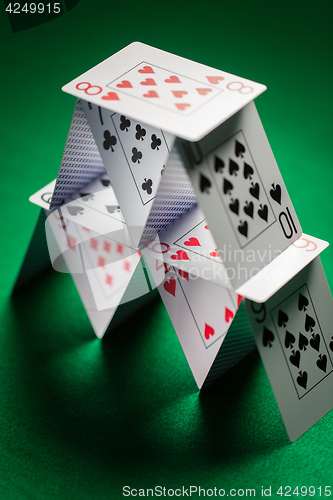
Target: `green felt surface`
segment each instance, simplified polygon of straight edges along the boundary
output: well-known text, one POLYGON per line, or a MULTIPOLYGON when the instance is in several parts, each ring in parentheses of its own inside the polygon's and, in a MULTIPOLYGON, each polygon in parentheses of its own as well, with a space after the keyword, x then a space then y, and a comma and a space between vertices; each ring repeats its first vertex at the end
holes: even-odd
MULTIPOLYGON (((333 411, 327 415, 295 443, 290 445, 266 375, 257 352, 252 352, 203 394, 199 395, 167 314, 159 299, 128 321, 103 342, 96 340, 70 277, 48 271, 13 300, 9 296, 34 227, 39 210, 28 202, 28 196, 57 176, 75 99, 61 92, 61 86, 135 39, 267 85, 268 90, 255 101, 304 232, 332 242, 332 94, 332 2, 282 1, 159 2, 127 1, 116 2, 80 0, 77 6, 57 20, 14 34, 3 9, 0 16, 1 58, 1 220, 0 355, 0 500, 97 499, 121 499, 124 484, 138 489, 160 485, 168 488, 195 485, 207 488, 255 488, 258 497, 262 487, 332 485, 333 411)), ((331 289, 333 281, 332 247, 321 256, 331 289)))

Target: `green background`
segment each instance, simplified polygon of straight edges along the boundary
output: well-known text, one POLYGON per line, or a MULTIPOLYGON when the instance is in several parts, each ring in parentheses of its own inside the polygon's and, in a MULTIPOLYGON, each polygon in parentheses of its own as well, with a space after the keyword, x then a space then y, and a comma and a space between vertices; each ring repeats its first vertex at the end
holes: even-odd
MULTIPOLYGON (((159 299, 121 326, 105 341, 96 340, 70 277, 50 271, 44 274, 14 300, 9 297, 37 218, 38 208, 28 202, 28 196, 56 177, 69 126, 75 99, 61 92, 61 86, 131 42, 137 40, 220 69, 266 84, 269 89, 255 101, 304 232, 332 242, 332 105, 333 83, 332 56, 332 2, 252 1, 189 2, 171 1, 145 3, 141 0, 112 2, 80 0, 74 9, 54 21, 13 34, 5 11, 0 15, 1 51, 1 193, 0 384, 0 500, 25 499, 121 499, 123 485, 139 488, 161 485, 169 488, 194 485, 209 488, 256 488, 259 497, 261 486, 333 485, 332 463, 333 419, 332 411, 295 443, 289 442, 265 372, 256 350, 250 354, 200 396, 168 317, 159 299)), ((332 247, 321 256, 331 289, 333 281, 332 247)))

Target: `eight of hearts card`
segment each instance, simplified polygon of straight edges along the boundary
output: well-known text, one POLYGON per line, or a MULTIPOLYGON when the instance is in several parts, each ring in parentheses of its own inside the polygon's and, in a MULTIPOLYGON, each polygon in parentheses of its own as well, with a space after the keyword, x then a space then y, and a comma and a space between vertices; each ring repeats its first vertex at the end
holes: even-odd
POLYGON ((260 94, 266 90, 265 86, 175 55, 138 42, 134 42, 63 87, 64 91, 106 109, 129 117, 139 121, 144 120, 145 124, 161 129, 174 135, 192 141, 199 140, 260 94))

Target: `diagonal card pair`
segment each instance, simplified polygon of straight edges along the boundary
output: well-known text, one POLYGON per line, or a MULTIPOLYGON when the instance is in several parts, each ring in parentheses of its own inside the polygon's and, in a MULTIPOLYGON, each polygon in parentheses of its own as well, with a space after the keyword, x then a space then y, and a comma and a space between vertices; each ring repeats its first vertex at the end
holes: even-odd
POLYGON ((114 325, 151 298, 151 288, 150 280, 141 255, 134 247, 109 180, 105 173, 86 185, 84 189, 72 194, 63 204, 53 211, 48 210, 55 183, 51 183, 30 197, 31 201, 42 208, 31 243, 14 290, 19 290, 43 267, 52 263, 54 269, 60 272, 67 272, 71 274, 95 333, 98 337, 102 337, 108 330, 111 320, 114 325))
MULTIPOLYGON (((56 214, 63 218, 57 241, 54 262, 62 255, 80 290, 79 280, 86 277, 81 289, 89 289, 95 301, 95 313, 104 314, 121 301, 134 277, 142 252, 152 275, 143 284, 143 289, 152 289, 150 278, 154 278, 199 387, 205 386, 254 346, 249 320, 291 441, 295 440, 333 406, 332 387, 331 297, 319 258, 327 243, 303 233, 256 110, 253 99, 265 90, 264 86, 138 43, 133 43, 64 87, 65 91, 78 97, 59 173, 48 209, 50 234, 56 235, 56 214), (117 277, 121 267, 118 255, 93 255, 96 249, 110 246, 111 239, 114 245, 123 245, 133 262, 117 293, 108 295, 102 290, 112 272, 117 277), (105 170, 115 191, 105 190, 105 198, 88 182, 107 182, 105 170), (70 225, 75 228, 77 245, 67 237, 70 225), (70 262, 75 245, 80 251, 80 261, 70 262), (77 262, 81 262, 81 272, 75 273, 77 262)), ((100 337, 114 314, 114 310, 99 330, 100 337)), ((149 276, 145 265, 140 276, 149 276)))

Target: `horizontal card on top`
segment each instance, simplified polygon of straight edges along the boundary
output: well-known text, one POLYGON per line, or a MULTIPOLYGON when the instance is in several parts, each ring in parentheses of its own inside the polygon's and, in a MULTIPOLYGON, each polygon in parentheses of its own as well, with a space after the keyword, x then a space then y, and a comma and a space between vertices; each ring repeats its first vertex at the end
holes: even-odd
POLYGON ((199 140, 251 101, 265 90, 265 86, 231 74, 206 66, 138 42, 134 42, 101 63, 86 72, 63 87, 64 91, 104 108, 121 114, 191 141, 199 140))

